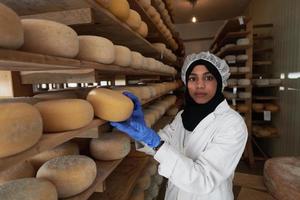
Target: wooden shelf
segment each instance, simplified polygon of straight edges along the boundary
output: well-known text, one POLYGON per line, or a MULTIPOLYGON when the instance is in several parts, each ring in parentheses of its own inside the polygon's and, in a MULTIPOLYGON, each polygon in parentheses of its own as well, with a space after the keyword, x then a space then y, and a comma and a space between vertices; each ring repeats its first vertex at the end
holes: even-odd
POLYGON ((251 89, 252 87, 252 85, 243 86, 239 85, 235 85, 237 86, 226 86, 226 88, 247 88, 251 89))
POLYGON ((272 65, 272 61, 254 61, 253 64, 253 66, 265 66, 272 65))
POLYGON ((276 100, 280 98, 276 96, 275 96, 254 96, 253 99, 256 100, 276 100))
POLYGON ((253 131, 252 130, 253 135, 258 138, 278 138, 281 136, 277 134, 278 135, 276 135, 262 136, 257 133, 253 131))
POLYGON ((29 158, 44 151, 55 148, 57 146, 72 139, 77 136, 80 136, 81 134, 85 134, 85 131, 99 126, 104 124, 106 122, 105 121, 98 119, 94 119, 90 124, 82 128, 76 130, 57 133, 43 134, 42 138, 34 146, 27 150, 14 155, 2 158, 0 158, 0 171, 2 171, 17 163, 24 161, 29 158))
POLYGON ((216 55, 220 57, 224 57, 225 55, 232 54, 236 54, 246 50, 251 47, 253 46, 251 45, 238 45, 230 47, 224 49, 218 53, 216 55))
POLYGON ((271 24, 255 24, 254 23, 253 28, 269 28, 274 26, 274 25, 270 23, 271 24))
POLYGON ((264 88, 275 87, 279 87, 282 85, 278 84, 275 84, 277 85, 273 84, 272 85, 270 84, 268 85, 253 85, 254 88, 264 88))
POLYGON ((67 198, 63 198, 62 200, 87 200, 98 188, 109 176, 115 169, 121 163, 122 159, 118 160, 110 161, 102 161, 96 160, 97 171, 97 175, 95 180, 91 186, 88 189, 81 193, 75 196, 67 198))
POLYGON ((171 76, 170 74, 168 75, 165 73, 152 72, 147 70, 135 69, 128 67, 123 67, 111 64, 110 65, 104 64, 88 61, 58 57, 32 53, 21 51, 12 50, 0 49, 0 70, 17 71, 34 71, 57 70, 63 70, 94 69, 103 74, 108 75, 154 75, 171 76))
POLYGON ((116 200, 127 200, 132 191, 136 181, 138 178, 140 174, 145 167, 149 159, 149 155, 144 157, 126 157, 113 172, 106 180, 106 182, 107 188, 105 192, 101 193, 95 193, 88 199, 93 200, 103 199, 116 200))
POLYGON ((273 50, 273 48, 265 48, 261 49, 257 49, 253 51, 255 55, 256 54, 268 52, 272 52, 273 50))
POLYGON ((230 72, 230 75, 243 75, 252 74, 250 72, 230 72))
MULTIPOLYGON (((219 48, 227 44, 228 42, 233 40, 234 39, 243 38, 247 36, 250 32, 251 31, 239 31, 237 32, 228 32, 224 38, 222 39, 220 43, 218 43, 218 48, 217 48, 213 51, 214 53, 218 50, 221 49, 219 48)), ((236 43, 235 40, 234 43, 236 43)))
POLYGON ((273 36, 265 35, 256 35, 258 36, 254 35, 253 39, 256 40, 272 40, 273 38, 273 36))

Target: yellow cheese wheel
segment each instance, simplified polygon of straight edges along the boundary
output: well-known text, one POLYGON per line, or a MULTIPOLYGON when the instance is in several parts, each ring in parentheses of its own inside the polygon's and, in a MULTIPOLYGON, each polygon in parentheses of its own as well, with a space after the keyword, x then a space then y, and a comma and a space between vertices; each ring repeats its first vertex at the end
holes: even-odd
POLYGON ((273 112, 278 112, 279 110, 279 106, 275 104, 269 103, 267 103, 263 106, 265 106, 265 110, 273 112))
POLYGON ((151 5, 151 0, 138 0, 140 4, 143 8, 143 9, 147 10, 151 5))
POLYGON ((72 142, 67 142, 65 143, 47 151, 45 151, 34 156, 29 159, 30 162, 34 167, 36 169, 40 168, 41 164, 42 165, 49 160, 50 160, 57 157, 68 155, 78 155, 79 153, 79 148, 77 144, 72 142))
POLYGON ((77 58, 84 60, 91 61, 93 61, 106 64, 111 64, 115 59, 115 51, 114 44, 109 40, 103 37, 83 35, 84 36, 79 36, 79 52, 77 56, 77 58))
POLYGON ((142 37, 146 38, 148 34, 148 28, 147 24, 143 21, 142 20, 140 27, 136 30, 142 37))
POLYGON ((20 19, 16 13, 12 10, 4 5, 4 4, 0 3, 0 46, 1 48, 16 49, 20 48, 23 44, 24 40, 24 34, 22 25, 20 19))
POLYGON ((41 115, 36 108, 29 104, 23 103, 4 103, 0 105, 0 134, 0 158, 16 154, 23 151, 28 149, 38 142, 42 134, 43 127, 41 115))
POLYGON ((117 122, 118 121, 123 121, 127 119, 131 116, 133 109, 134 106, 132 101, 127 97, 120 92, 111 90, 109 89, 101 88, 97 88, 90 91, 87 97, 87 99, 93 106, 95 114, 98 117, 105 120, 117 122))
POLYGON ((87 125, 92 121, 94 114, 93 108, 90 103, 84 100, 78 99, 62 99, 58 100, 53 100, 40 102, 34 105, 40 112, 42 116, 43 122, 43 127, 45 132, 58 132, 72 130, 76 129, 81 128, 87 125))
POLYGON ((30 177, 34 177, 35 175, 35 171, 32 165, 27 161, 25 161, 14 165, 8 169, 5 170, 0 172, 0 185, 2 185, 7 182, 13 180, 30 177))
POLYGON ((250 110, 248 106, 249 105, 243 104, 238 104, 237 106, 237 110, 240 112, 248 112, 250 110))
POLYGON ((25 19, 21 20, 24 30, 24 43, 21 49, 25 51, 44 54, 48 55, 65 57, 70 58, 74 58, 78 54, 79 48, 79 42, 77 34, 73 29, 68 26, 54 21, 38 19, 25 19))
POLYGON ((110 4, 108 8, 109 11, 118 18, 123 21, 126 21, 129 15, 129 8, 130 10, 129 4, 127 0, 111 0, 110 4))
POLYGON ((127 24, 134 30, 138 29, 140 27, 142 20, 141 22, 141 17, 138 12, 137 12, 134 10, 130 9, 128 19, 127 17, 126 24, 127 24))
POLYGON ((131 53, 130 49, 124 46, 118 45, 114 45, 115 49, 115 59, 114 64, 121 66, 122 66, 126 67, 131 65, 131 53))
POLYGON ((154 17, 157 13, 156 9, 152 6, 151 6, 146 10, 147 14, 151 17, 154 17))
POLYGON ((134 68, 137 68, 138 69, 142 67, 143 63, 143 57, 139 52, 133 51, 131 53, 131 64, 130 66, 134 68))
POLYGON ((252 105, 252 109, 256 112, 262 112, 264 108, 264 104, 260 103, 253 103, 252 105))
POLYGON ((101 133, 97 139, 92 139, 90 143, 90 152, 93 158, 100 160, 115 160, 123 158, 130 152, 130 147, 131 149, 130 143, 130 139, 126 134, 121 132, 116 131, 114 132, 103 133, 101 133))
POLYGON ((69 155, 55 158, 48 161, 44 164, 40 168, 37 173, 37 178, 43 178, 48 180, 52 182, 56 187, 58 194, 58 198, 63 198, 73 196, 80 193, 88 188, 92 184, 95 179, 97 174, 97 170, 96 163, 90 158, 86 156, 80 155, 69 155))
POLYGON ((56 200, 58 199, 57 192, 55 187, 50 181, 42 179, 30 178, 23 178, 25 179, 21 179, 10 181, 0 186, 0 199, 3 200, 56 200))

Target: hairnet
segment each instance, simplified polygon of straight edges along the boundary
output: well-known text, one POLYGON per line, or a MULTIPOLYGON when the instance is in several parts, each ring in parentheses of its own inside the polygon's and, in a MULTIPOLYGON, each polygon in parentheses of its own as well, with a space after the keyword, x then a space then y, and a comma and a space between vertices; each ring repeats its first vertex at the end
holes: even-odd
POLYGON ((227 84, 227 79, 228 79, 230 75, 229 71, 229 67, 226 62, 227 61, 223 60, 216 56, 208 52, 200 52, 202 53, 195 54, 191 54, 186 57, 181 71, 181 78, 185 85, 186 83, 186 73, 188 69, 191 65, 194 62, 198 60, 203 60, 207 61, 213 65, 215 67, 216 67, 221 76, 222 80, 222 88, 224 88, 227 84))

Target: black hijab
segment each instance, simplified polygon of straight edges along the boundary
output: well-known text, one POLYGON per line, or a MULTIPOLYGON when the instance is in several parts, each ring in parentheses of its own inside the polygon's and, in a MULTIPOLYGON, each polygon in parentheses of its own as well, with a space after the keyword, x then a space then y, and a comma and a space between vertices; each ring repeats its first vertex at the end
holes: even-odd
POLYGON ((224 100, 224 97, 222 91, 222 79, 220 74, 215 66, 209 62, 205 60, 197 60, 190 64, 189 68, 186 72, 186 76, 185 99, 184 111, 181 115, 182 117, 182 121, 185 129, 189 131, 193 131, 198 124, 209 114, 214 111, 217 106, 224 100), (199 104, 194 101, 190 95, 187 87, 188 81, 189 76, 196 65, 204 65, 211 74, 216 78, 217 82, 217 89, 215 94, 213 98, 208 102, 204 104, 199 104))

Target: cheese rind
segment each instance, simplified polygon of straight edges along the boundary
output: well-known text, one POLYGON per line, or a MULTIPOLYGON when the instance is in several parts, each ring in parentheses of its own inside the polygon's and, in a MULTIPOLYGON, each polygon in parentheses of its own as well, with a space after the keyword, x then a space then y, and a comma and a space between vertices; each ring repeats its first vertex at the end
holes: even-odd
POLYGON ((34 105, 40 112, 42 116, 43 120, 43 128, 45 132, 56 132, 67 131, 76 129, 81 128, 87 125, 93 120, 94 114, 93 108, 89 102, 84 100, 78 99, 62 99, 58 100, 53 100, 40 102, 34 105))
POLYGON ((38 142, 42 135, 43 126, 42 119, 40 114, 36 108, 29 104, 23 103, 5 103, 0 105, 0 125, 0 158, 13 155, 28 149, 38 142))
POLYGON ((93 61, 105 64, 111 64, 115 59, 115 51, 114 44, 109 40, 103 37, 95 36, 91 36, 85 35, 83 36, 79 36, 79 52, 77 56, 77 58, 84 60, 91 61, 93 61))
POLYGON ((7 7, 3 4, 0 3, 0 46, 1 48, 16 49, 20 48, 23 45, 24 41, 24 33, 20 18, 18 16, 14 11, 7 7))
POLYGON ((124 46, 118 45, 114 45, 115 49, 115 57, 114 64, 125 67, 129 66, 131 63, 131 53, 130 49, 124 46))
POLYGON ((88 188, 93 182, 96 177, 97 173, 97 169, 96 164, 92 159, 86 156, 78 155, 71 155, 65 156, 55 158, 48 161, 44 164, 40 168, 37 173, 37 178, 43 178, 48 180, 52 182, 56 187, 58 193, 58 197, 61 198, 73 196, 80 193, 88 188))
POLYGON ((22 50, 37 53, 55 56, 58 56, 70 58, 74 58, 78 54, 79 50, 79 42, 77 33, 73 29, 68 26, 54 21, 38 19, 25 19, 21 20, 24 31, 24 43, 21 48, 22 50))
POLYGON ((109 7, 108 5, 108 10, 115 16, 121 20, 124 21, 126 21, 129 16, 129 12, 130 8, 129 4, 127 0, 111 0, 110 3, 109 7))
POLYGON ((134 30, 138 29, 140 27, 142 20, 141 22, 141 17, 138 12, 137 12, 134 10, 130 9, 128 18, 127 18, 126 22, 129 26, 130 27, 134 30))
POLYGON ((128 136, 124 133, 123 133, 116 131, 115 132, 103 133, 98 136, 100 137, 96 139, 92 139, 90 143, 90 152, 93 158, 100 160, 115 160, 124 158, 130 151, 130 140, 128 136))
POLYGON ((127 97, 120 92, 104 88, 97 88, 90 91, 87 97, 87 100, 93 105, 94 111, 96 116, 102 119, 109 121, 115 121, 113 122, 123 121, 129 118, 131 115, 133 111, 133 106, 134 108, 133 102, 127 97))
POLYGON ((53 200, 57 200, 58 198, 56 189, 54 185, 49 181, 44 179, 28 178, 23 178, 25 179, 21 179, 10 181, 0 186, 0 199, 3 200, 53 200))

